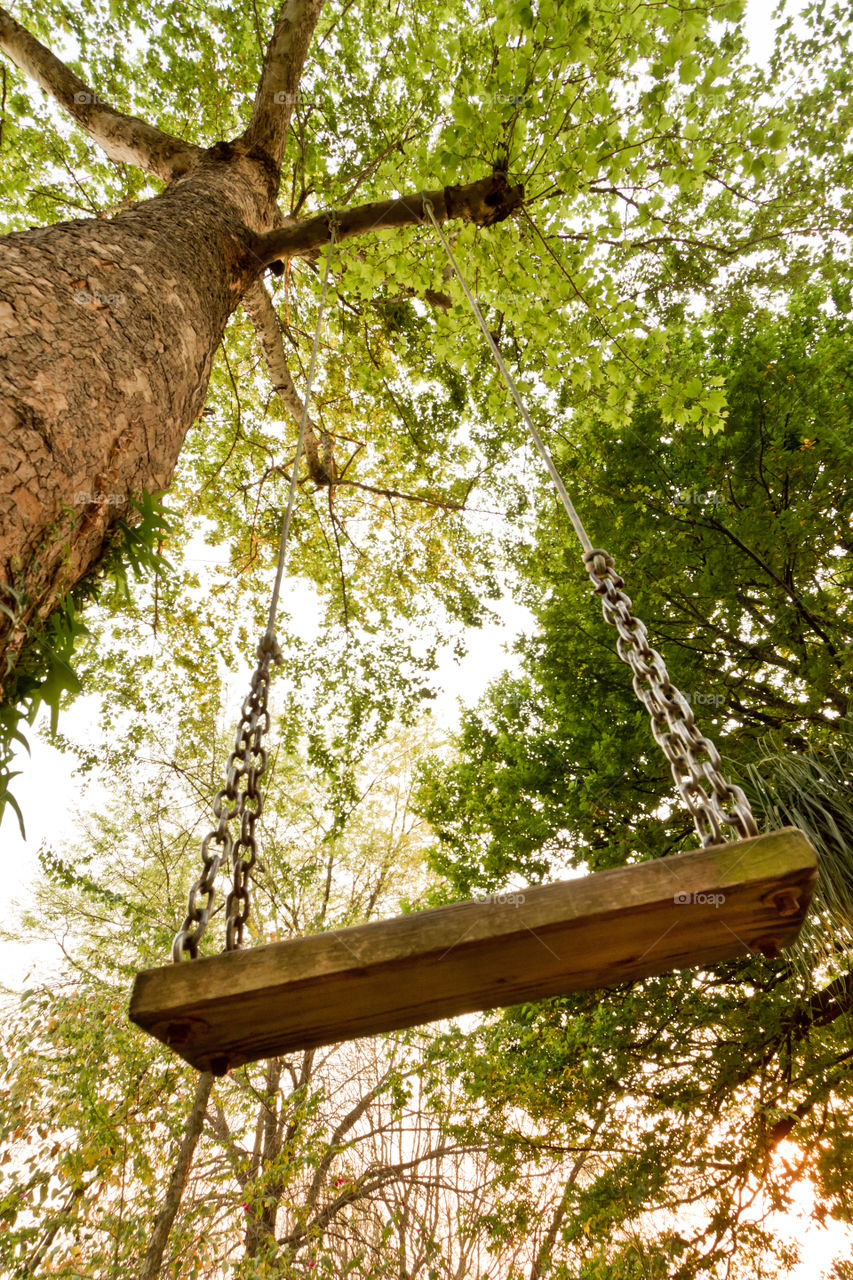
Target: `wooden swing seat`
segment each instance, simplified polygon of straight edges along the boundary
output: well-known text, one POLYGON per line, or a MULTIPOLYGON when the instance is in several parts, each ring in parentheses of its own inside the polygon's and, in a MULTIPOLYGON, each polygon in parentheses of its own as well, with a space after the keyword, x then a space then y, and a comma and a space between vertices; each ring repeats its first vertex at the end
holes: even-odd
POLYGON ((458 1015, 623 982, 686 967, 708 965, 756 951, 772 958, 798 935, 817 879, 817 857, 807 839, 795 828, 476 901, 468 901, 395 918, 147 970, 135 977, 129 1017, 197 1068, 220 1074, 244 1063, 458 1015))

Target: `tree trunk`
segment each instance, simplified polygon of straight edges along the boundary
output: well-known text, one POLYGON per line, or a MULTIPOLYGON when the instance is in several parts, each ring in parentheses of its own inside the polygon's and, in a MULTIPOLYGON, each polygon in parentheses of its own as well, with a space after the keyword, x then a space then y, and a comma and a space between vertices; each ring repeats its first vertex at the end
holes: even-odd
MULTIPOLYGON (((282 1134, 279 1122, 279 1109, 283 1104, 279 1096, 282 1068, 282 1059, 273 1057, 266 1062, 265 1090, 260 1121, 262 1136, 258 1173, 262 1179, 281 1154, 282 1146, 282 1134)), ((245 1237, 245 1257, 256 1259, 264 1242, 275 1245, 275 1226, 283 1184, 279 1177, 274 1186, 268 1186, 265 1181, 260 1205, 252 1207, 249 1212, 245 1237)))
POLYGON ((108 220, 75 221, 0 238, 0 580, 7 585, 2 601, 16 616, 0 615, 0 658, 9 647, 14 655, 33 620, 46 617, 61 596, 99 560, 106 537, 134 495, 167 487, 187 431, 201 411, 213 358, 230 314, 263 267, 248 246, 251 235, 275 225, 274 178, 265 156, 223 144, 212 149, 198 167, 158 196, 108 220))
POLYGON ((486 226, 509 216, 523 201, 523 188, 510 188, 504 175, 294 222, 283 228, 275 201, 278 173, 266 151, 238 142, 216 144, 187 176, 179 178, 162 194, 108 220, 77 221, 0 237, 0 606, 0 681, 26 639, 28 627, 47 617, 65 593, 101 560, 105 542, 133 496, 167 487, 187 432, 202 408, 212 363, 229 316, 271 260, 311 252, 328 240, 333 223, 339 238, 420 223, 428 198, 438 219, 459 218, 486 226))
POLYGON ((141 1265, 138 1280, 158 1280, 161 1274, 163 1256, 190 1171, 195 1151, 203 1126, 213 1082, 212 1073, 202 1073, 198 1079, 194 1101, 187 1119, 184 1135, 170 1182, 162 1207, 155 1221, 149 1243, 141 1265))

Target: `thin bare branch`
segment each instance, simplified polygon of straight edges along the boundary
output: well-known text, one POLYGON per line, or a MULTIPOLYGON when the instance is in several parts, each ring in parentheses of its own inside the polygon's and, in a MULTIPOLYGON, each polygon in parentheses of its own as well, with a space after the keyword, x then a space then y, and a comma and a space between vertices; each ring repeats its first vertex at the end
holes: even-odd
MULTIPOLYGON (((262 282, 258 281, 242 297, 243 306, 259 337, 262 352, 273 387, 283 407, 297 425, 300 421, 305 405, 297 391, 286 360, 280 321, 268 292, 262 282)), ((304 450, 309 476, 317 485, 327 486, 331 478, 321 453, 318 437, 321 429, 309 418, 306 424, 304 450)))

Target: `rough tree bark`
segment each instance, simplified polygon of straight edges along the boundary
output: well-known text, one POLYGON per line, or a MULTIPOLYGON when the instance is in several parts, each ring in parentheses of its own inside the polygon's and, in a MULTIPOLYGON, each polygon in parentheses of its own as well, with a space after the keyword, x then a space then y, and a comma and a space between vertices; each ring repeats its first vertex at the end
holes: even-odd
POLYGON ((213 358, 229 316, 260 267, 247 246, 247 230, 268 226, 274 211, 273 179, 264 161, 238 145, 214 147, 188 175, 169 186, 164 193, 110 219, 78 221, 7 236, 0 243, 0 567, 19 607, 14 628, 4 614, 6 644, 19 645, 35 615, 45 617, 63 594, 99 560, 106 537, 132 495, 167 487, 187 430, 202 409, 213 358))
MULTIPOLYGON (((292 221, 283 217, 276 200, 291 107, 323 0, 284 0, 271 38, 249 126, 240 138, 202 151, 109 107, 4 11, 0 9, 0 48, 59 101, 111 158, 136 165, 169 181, 163 193, 109 219, 79 220, 0 237, 0 602, 0 674, 13 662, 33 626, 47 617, 68 590, 98 564, 117 519, 126 516, 131 497, 167 488, 188 429, 201 412, 214 356, 230 314, 259 280, 266 266, 282 258, 313 252, 328 240, 333 221, 341 238, 420 223, 427 194, 439 219, 460 218, 487 225, 510 215, 524 196, 499 173, 468 184, 292 221)), ((279 378, 284 400, 296 403, 279 378)))

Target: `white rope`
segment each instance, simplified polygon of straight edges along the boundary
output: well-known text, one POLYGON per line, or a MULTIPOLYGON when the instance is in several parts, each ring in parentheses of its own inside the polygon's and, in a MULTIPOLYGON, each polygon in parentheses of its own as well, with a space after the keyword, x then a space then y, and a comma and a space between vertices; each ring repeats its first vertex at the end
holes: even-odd
POLYGON ((276 573, 264 641, 273 642, 275 623, 297 486, 299 466, 303 449, 316 366, 331 264, 335 243, 336 223, 333 219, 330 223, 330 239, 327 253, 320 300, 298 435, 289 486, 288 502, 282 524, 276 573))
POLYGON ((501 373, 524 421, 534 445, 543 461, 582 546, 585 552, 592 552, 593 545, 564 485, 542 436, 532 421, 519 393, 515 382, 488 328, 477 301, 470 291, 459 266, 436 218, 431 202, 424 197, 423 204, 439 237, 501 373))

